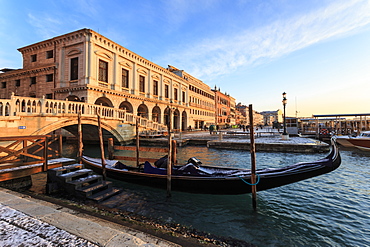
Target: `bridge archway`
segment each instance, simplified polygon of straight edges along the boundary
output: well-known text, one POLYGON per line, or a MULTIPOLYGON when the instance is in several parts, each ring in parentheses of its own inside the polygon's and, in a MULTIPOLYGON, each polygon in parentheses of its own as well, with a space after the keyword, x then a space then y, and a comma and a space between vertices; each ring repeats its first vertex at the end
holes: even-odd
POLYGON ((96 100, 94 104, 99 105, 110 107, 113 107, 113 104, 109 98, 105 97, 101 97, 97 99, 96 100))
MULTIPOLYGON (((65 119, 61 121, 55 122, 40 129, 36 132, 31 135, 45 135, 51 133, 56 130, 61 129, 65 129, 77 136, 78 120, 76 119, 73 120, 65 119)), ((82 118, 81 121, 83 132, 86 135, 87 132, 84 131, 85 126, 89 126, 90 130, 88 132, 94 134, 90 134, 90 138, 97 141, 98 139, 98 135, 96 135, 98 126, 98 122, 97 118, 82 118)), ((118 141, 118 142, 122 142, 126 141, 117 131, 114 126, 110 125, 102 120, 101 125, 103 133, 104 139, 107 139, 108 137, 112 137, 118 141)))
POLYGON ((161 123, 161 111, 159 107, 158 106, 154 106, 156 107, 153 107, 152 112, 152 120, 155 122, 161 123))
POLYGON ((119 107, 119 109, 123 109, 126 110, 127 113, 133 113, 133 107, 130 102, 126 101, 125 101, 121 103, 119 107))
POLYGON ((137 111, 137 115, 144 118, 148 118, 148 108, 145 104, 141 104, 141 106, 140 104, 137 111))

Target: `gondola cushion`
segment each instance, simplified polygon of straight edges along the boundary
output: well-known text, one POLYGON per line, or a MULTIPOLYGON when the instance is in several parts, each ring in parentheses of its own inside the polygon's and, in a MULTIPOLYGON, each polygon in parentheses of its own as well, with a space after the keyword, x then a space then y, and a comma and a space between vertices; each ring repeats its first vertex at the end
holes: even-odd
POLYGON ((161 168, 157 168, 153 166, 147 161, 145 161, 144 166, 144 173, 155 174, 164 175, 168 174, 167 173, 166 169, 161 168))

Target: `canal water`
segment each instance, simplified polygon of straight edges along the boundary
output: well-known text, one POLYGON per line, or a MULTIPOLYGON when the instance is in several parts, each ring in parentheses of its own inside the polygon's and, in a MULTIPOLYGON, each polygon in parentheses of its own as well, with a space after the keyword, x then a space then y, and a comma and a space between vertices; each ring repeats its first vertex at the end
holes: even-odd
MULTIPOLYGON (((158 218, 166 222, 179 224, 221 236, 236 238, 260 246, 370 246, 370 152, 365 152, 349 149, 340 151, 342 158, 342 165, 336 170, 327 174, 296 183, 257 193, 257 212, 253 212, 251 194, 232 196, 192 194, 177 192, 172 192, 172 198, 166 199, 166 191, 122 182, 114 181, 116 185, 124 188, 125 193, 103 203, 107 206, 117 208, 149 217, 158 218)), ((209 149, 205 147, 189 146, 178 149, 178 157, 179 163, 185 163, 188 158, 197 157, 205 164, 243 168, 250 168, 250 151, 224 150, 209 149)), ((298 162, 313 161, 322 158, 327 154, 304 154, 290 153, 256 152, 257 168, 280 167, 298 162)), ((100 155, 96 146, 85 146, 85 154, 96 157, 100 155)))

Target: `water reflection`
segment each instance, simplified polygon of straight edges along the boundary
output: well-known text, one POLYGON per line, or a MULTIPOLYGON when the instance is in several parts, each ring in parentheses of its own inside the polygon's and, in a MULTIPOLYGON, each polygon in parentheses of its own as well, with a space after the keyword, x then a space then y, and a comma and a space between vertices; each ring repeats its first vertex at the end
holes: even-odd
MULTIPOLYGON (((124 188, 126 192, 103 203, 108 207, 118 208, 150 217, 160 218, 167 222, 173 222, 223 236, 228 236, 250 242, 259 246, 370 246, 370 234, 368 230, 370 223, 370 189, 368 183, 370 175, 370 155, 354 150, 341 150, 342 165, 334 172, 296 183, 258 193, 257 202, 258 212, 253 212, 250 194, 229 196, 215 195, 203 195, 178 192, 172 192, 172 198, 166 199, 166 191, 162 190, 118 181, 114 181, 116 185, 124 188)), ((191 157, 197 157, 205 164, 245 168, 250 168, 250 151, 215 150, 204 147, 184 147, 179 149, 178 157, 179 163, 184 163, 191 157)), ((326 154, 299 154, 258 152, 256 156, 257 160, 257 168, 279 167, 296 163, 317 160, 326 156, 326 154)), ((99 155, 97 147, 85 147, 85 154, 95 156, 99 155)))

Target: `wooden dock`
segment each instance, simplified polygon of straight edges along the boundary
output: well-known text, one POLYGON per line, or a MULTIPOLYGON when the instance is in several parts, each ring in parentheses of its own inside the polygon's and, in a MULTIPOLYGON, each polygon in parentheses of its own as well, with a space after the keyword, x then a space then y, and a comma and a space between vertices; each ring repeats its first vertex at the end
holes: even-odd
POLYGON ((43 172, 49 169, 75 163, 75 159, 65 158, 61 157, 62 136, 58 135, 38 135, 36 136, 6 137, 0 137, 0 182, 12 180, 31 176, 33 174, 43 172))

